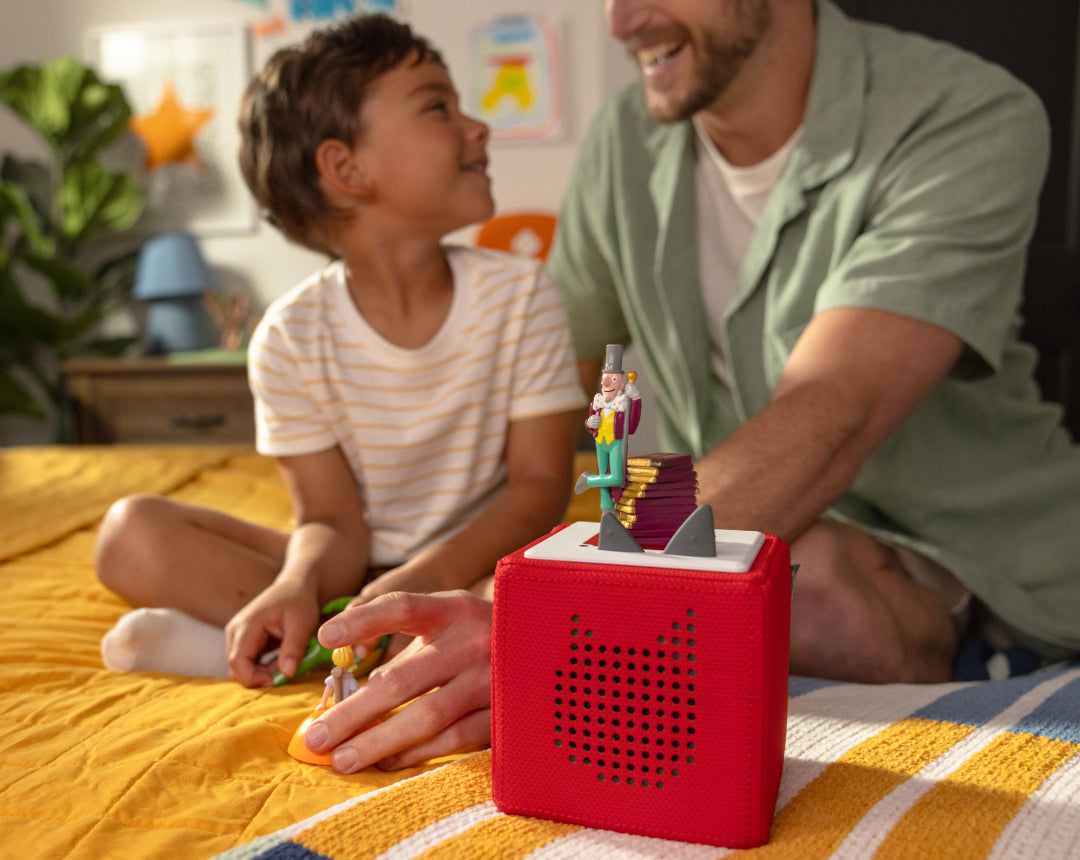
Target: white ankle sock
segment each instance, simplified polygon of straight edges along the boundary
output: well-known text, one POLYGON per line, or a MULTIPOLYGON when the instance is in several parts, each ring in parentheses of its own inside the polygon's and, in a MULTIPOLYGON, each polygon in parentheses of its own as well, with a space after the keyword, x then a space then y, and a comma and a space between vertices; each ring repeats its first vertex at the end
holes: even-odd
POLYGON ((219 678, 230 677, 224 630, 173 609, 159 608, 141 608, 124 615, 102 639, 101 652, 106 668, 119 671, 151 671, 219 678))

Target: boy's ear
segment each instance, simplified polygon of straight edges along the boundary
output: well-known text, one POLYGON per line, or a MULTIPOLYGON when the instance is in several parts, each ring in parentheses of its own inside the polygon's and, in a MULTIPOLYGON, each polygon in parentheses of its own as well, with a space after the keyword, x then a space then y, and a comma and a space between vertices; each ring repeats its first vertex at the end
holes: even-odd
POLYGON ((316 165, 321 178, 331 188, 350 197, 366 197, 371 193, 372 188, 362 164, 358 162, 352 149, 342 141, 334 139, 328 139, 321 142, 316 151, 316 165))

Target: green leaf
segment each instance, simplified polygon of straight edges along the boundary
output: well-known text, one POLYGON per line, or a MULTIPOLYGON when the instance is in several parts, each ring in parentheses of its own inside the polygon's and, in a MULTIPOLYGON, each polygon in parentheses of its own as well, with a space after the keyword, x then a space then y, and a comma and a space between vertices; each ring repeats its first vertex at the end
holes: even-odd
POLYGON ((70 167, 63 178, 60 194, 63 217, 62 234, 69 242, 79 242, 92 232, 124 230, 134 225, 143 209, 143 196, 141 190, 132 177, 115 173, 98 162, 81 162, 70 167))
POLYGON ((70 124, 70 111, 65 92, 64 79, 74 73, 81 77, 84 72, 74 67, 69 61, 63 59, 39 66, 21 66, 0 75, 0 100, 18 114, 36 131, 50 148, 57 152, 70 124))
POLYGON ((34 397, 8 372, 0 367, 0 414, 20 414, 35 418, 43 419, 47 417, 45 412, 34 397))
POLYGON ((55 295, 65 304, 85 302, 96 293, 96 285, 94 280, 73 263, 61 257, 28 254, 23 258, 26 266, 43 275, 51 287, 55 295))
POLYGON ((62 57, 38 66, 22 66, 0 73, 0 101, 21 116, 62 159, 64 164, 85 159, 123 133, 131 114, 130 108, 120 85, 102 83, 93 71, 72 57, 62 57))
POLYGON ((38 160, 20 158, 6 154, 0 167, 0 180, 22 189, 29 199, 40 222, 47 233, 50 228, 53 190, 51 173, 48 165, 38 160))
POLYGON ((54 254, 54 246, 43 231, 34 207, 25 191, 17 185, 4 181, 0 186, 0 224, 12 217, 17 220, 32 252, 39 255, 48 256, 54 254))
POLYGON ((56 316, 26 300, 17 286, 12 289, 10 277, 6 277, 0 281, 0 320, 13 339, 52 346, 63 339, 62 321, 56 316))
POLYGON ((64 163, 68 164, 84 160, 93 156, 106 146, 120 138, 127 131, 132 111, 120 85, 101 83, 91 71, 72 106, 70 138, 64 145, 65 154, 64 163))
POLYGON ((66 358, 78 352, 85 337, 93 331, 102 321, 107 314, 107 309, 98 301, 94 301, 86 306, 78 313, 68 317, 60 322, 59 330, 59 337, 57 346, 60 353, 60 358, 66 358))
POLYGON ((139 248, 109 260, 100 265, 93 274, 95 280, 102 295, 110 302, 116 302, 128 299, 133 288, 139 257, 139 248))

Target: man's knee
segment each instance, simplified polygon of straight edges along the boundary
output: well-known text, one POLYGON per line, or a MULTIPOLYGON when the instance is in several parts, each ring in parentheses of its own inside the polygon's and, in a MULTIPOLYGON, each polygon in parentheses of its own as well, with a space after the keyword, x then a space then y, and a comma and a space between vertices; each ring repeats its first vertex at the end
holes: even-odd
POLYGON ((864 682, 903 682, 947 680, 954 643, 947 612, 927 590, 913 582, 901 566, 895 552, 860 531, 838 523, 820 522, 803 534, 792 547, 793 560, 801 564, 794 591, 792 611, 791 667, 794 673, 864 682))
POLYGON ((882 623, 868 603, 868 594, 848 577, 839 573, 834 563, 840 561, 826 553, 814 555, 813 561, 802 561, 794 585, 791 621, 791 671, 795 674, 871 683, 898 679, 902 665, 900 646, 892 626, 882 623))

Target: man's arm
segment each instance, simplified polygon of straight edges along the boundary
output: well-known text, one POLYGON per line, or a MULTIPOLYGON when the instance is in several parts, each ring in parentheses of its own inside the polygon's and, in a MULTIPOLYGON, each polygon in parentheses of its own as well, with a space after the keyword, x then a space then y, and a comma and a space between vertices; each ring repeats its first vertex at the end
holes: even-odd
POLYGON ((934 325, 884 311, 845 307, 822 312, 811 321, 793 350, 769 404, 733 434, 697 462, 700 502, 712 505, 717 527, 764 530, 792 541, 851 486, 862 463, 934 389, 960 357, 964 346, 957 336, 934 325))

